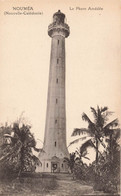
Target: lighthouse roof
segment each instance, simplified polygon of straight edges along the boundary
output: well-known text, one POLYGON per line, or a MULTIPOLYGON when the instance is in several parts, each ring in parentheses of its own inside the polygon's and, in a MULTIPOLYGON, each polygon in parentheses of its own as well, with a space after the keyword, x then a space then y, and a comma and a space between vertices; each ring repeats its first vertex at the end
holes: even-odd
POLYGON ((63 14, 59 9, 58 12, 54 13, 53 17, 56 15, 60 15, 64 17, 62 18, 65 18, 65 14, 63 14))

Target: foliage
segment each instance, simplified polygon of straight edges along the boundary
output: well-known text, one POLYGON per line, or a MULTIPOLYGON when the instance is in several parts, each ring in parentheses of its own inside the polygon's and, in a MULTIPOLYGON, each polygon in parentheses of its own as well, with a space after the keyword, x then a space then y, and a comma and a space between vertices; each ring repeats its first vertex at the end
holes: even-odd
POLYGON ((85 178, 87 165, 83 163, 82 158, 88 159, 89 161, 89 159, 87 156, 86 158, 87 152, 83 145, 82 144, 82 148, 76 150, 75 153, 70 153, 70 158, 65 157, 64 160, 66 163, 67 161, 68 167, 69 167, 72 174, 73 174, 73 179, 76 175, 76 178, 80 178, 80 174, 81 175, 81 179, 83 179, 84 181, 85 178))
POLYGON ((87 140, 80 146, 80 150, 78 153, 78 162, 75 162, 74 167, 74 171, 76 178, 87 181, 91 181, 94 185, 94 189, 112 193, 117 191, 119 184, 120 175, 119 177, 120 169, 120 147, 119 143, 120 135, 120 129, 117 128, 118 124, 118 119, 116 119, 108 123, 106 122, 110 119, 107 118, 113 113, 109 111, 107 107, 100 108, 97 105, 97 109, 95 109, 91 107, 91 111, 93 115, 94 119, 93 122, 84 112, 82 115, 82 119, 88 122, 88 129, 82 128, 84 129, 75 129, 72 134, 72 136, 75 136, 79 135, 79 137, 77 138, 72 142, 69 144, 71 145, 78 142, 78 141, 83 140, 85 136, 81 136, 84 132, 88 134, 87 135, 91 137, 87 140), (96 156, 95 160, 92 164, 88 166, 84 164, 83 165, 82 157, 85 156, 86 158, 86 149, 89 147, 93 147, 96 151, 96 156), (99 145, 103 145, 104 149, 103 153, 99 151, 99 145))
POLYGON ((73 131, 71 136, 82 135, 86 133, 86 134, 89 133, 90 135, 90 131, 88 129, 84 128, 78 129, 80 128, 75 128, 74 131, 73 131))
MULTIPOLYGON (((120 135, 120 129, 117 129, 117 131, 112 133, 112 146, 110 146, 110 139, 107 139, 107 141, 109 144, 107 148, 107 152, 105 156, 105 159, 101 159, 101 157, 100 157, 96 173, 97 178, 100 183, 98 185, 103 191, 108 192, 117 192, 119 184, 120 184, 120 147, 119 143, 120 135)), ((97 187, 97 184, 96 185, 97 187)))
POLYGON ((86 181, 87 177, 87 165, 85 164, 83 164, 80 162, 76 163, 75 162, 74 169, 74 174, 76 178, 81 180, 86 181))
POLYGON ((96 153, 96 164, 98 164, 99 148, 99 144, 101 144, 105 149, 106 147, 102 139, 106 134, 107 133, 111 130, 109 129, 116 127, 118 124, 118 119, 116 119, 107 124, 108 118, 108 116, 112 114, 112 112, 108 111, 108 107, 99 108, 99 106, 97 106, 97 109, 94 109, 92 106, 91 109, 92 114, 93 112, 94 121, 91 121, 89 117, 88 118, 87 114, 83 113, 82 115, 82 119, 88 122, 88 128, 90 131, 91 136, 93 135, 95 139, 96 147, 95 145, 96 153))
POLYGON ((70 157, 68 157, 70 158, 64 157, 64 162, 68 163, 67 164, 70 169, 71 173, 73 173, 73 171, 76 159, 76 154, 74 153, 70 153, 70 157))
MULTIPOLYGON (((39 164, 39 159, 32 153, 32 149, 35 149, 36 151, 36 143, 34 137, 30 131, 30 126, 26 125, 23 124, 20 128, 18 123, 14 123, 14 124, 9 133, 10 134, 4 134, 4 136, 5 136, 11 140, 10 144, 6 143, 3 143, 0 148, 0 163, 1 177, 6 175, 9 176, 14 173, 21 175, 22 172, 26 171, 31 172, 35 171, 36 165, 39 164)), ((4 133, 6 133, 6 129, 10 129, 10 127, 4 127, 4 133)))
POLYGON ((28 173, 28 174, 23 176, 23 173, 22 176, 19 178, 18 178, 10 180, 1 181, 0 186, 0 195, 3 196, 23 196, 27 195, 28 196, 43 195, 47 195, 48 193, 49 192, 57 187, 56 177, 52 176, 48 177, 50 178, 44 176, 44 178, 41 174, 33 173, 28 173))
POLYGON ((85 159, 89 160, 89 158, 87 156, 87 151, 85 147, 85 146, 87 142, 86 142, 79 148, 81 149, 77 149, 75 153, 76 153, 76 160, 74 166, 74 174, 78 180, 79 179, 86 181, 87 177, 87 170, 88 172, 87 168, 88 168, 87 164, 83 163, 83 159, 85 159))

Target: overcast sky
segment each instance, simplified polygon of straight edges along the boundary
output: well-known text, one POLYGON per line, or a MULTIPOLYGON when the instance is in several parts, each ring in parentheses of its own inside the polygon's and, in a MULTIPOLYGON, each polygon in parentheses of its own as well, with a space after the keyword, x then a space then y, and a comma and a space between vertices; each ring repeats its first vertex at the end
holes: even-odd
POLYGON ((66 16, 66 21, 70 28, 70 36, 66 40, 66 105, 67 127, 67 142, 70 142, 70 136, 74 128, 87 127, 87 123, 82 120, 81 116, 83 112, 87 113, 91 118, 90 107, 102 106, 108 106, 110 110, 115 112, 111 118, 112 119, 117 117, 120 118, 120 49, 120 33, 119 0, 93 0, 95 1, 89 0, 83 1, 83 0, 58 1, 52 0, 51 2, 46 0, 44 2, 39 0, 29 1, 10 1, 5 2, 1 0, 0 3, 0 26, 2 27, 0 30, 0 40, 1 44, 0 51, 0 106, 0 122, 3 123, 7 121, 10 123, 19 118, 22 112, 27 122, 30 122, 32 126, 32 131, 36 137, 43 141, 45 124, 47 97, 48 82, 51 40, 47 33, 48 26, 52 21, 53 14, 60 9, 66 16), (17 6, 32 6, 35 12, 42 12, 42 15, 4 15, 4 11, 14 12, 12 8, 17 6), (88 10, 89 6, 90 7, 100 7, 104 10, 88 10), (78 7, 87 9, 87 10, 80 10, 75 8, 78 7), (74 7, 74 10, 69 9, 74 7))

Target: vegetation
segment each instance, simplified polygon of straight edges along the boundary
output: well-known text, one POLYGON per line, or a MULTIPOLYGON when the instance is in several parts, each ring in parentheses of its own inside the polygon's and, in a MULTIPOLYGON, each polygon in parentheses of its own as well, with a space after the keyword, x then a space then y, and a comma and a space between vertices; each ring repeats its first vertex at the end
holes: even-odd
POLYGON ((104 144, 102 139, 103 139, 106 134, 107 136, 107 133, 111 133, 109 132, 113 130, 110 128, 113 128, 117 126, 118 124, 118 120, 116 119, 107 124, 108 118, 108 116, 112 113, 110 112, 109 112, 107 107, 101 108, 100 109, 97 105, 97 109, 95 109, 91 107, 91 112, 92 112, 94 117, 94 121, 92 122, 88 116, 84 113, 82 115, 82 119, 88 122, 88 130, 90 131, 90 135, 94 137, 95 139, 96 158, 96 164, 98 164, 99 150, 99 144, 101 144, 105 149, 105 144, 104 144))
POLYGON ((63 161, 67 163, 69 168, 70 168, 71 173, 73 174, 74 170, 75 160, 76 162, 76 157, 75 153, 73 153, 71 154, 70 152, 70 157, 69 158, 65 157, 64 159, 65 160, 63 161))
POLYGON ((92 121, 84 112, 82 115, 82 119, 88 122, 88 129, 75 129, 73 133, 72 132, 72 136, 77 135, 79 135, 79 138, 74 140, 70 145, 74 144, 75 143, 80 140, 82 140, 87 136, 81 137, 81 133, 86 132, 89 137, 90 135, 90 139, 86 140, 80 148, 78 159, 81 161, 79 161, 74 163, 74 172, 77 178, 84 180, 88 182, 91 181, 94 185, 94 189, 98 190, 102 190, 105 192, 117 192, 117 188, 118 190, 120 175, 119 177, 120 169, 120 147, 119 143, 120 135, 120 129, 116 127, 118 127, 118 119, 114 119, 114 120, 108 123, 108 117, 113 113, 109 111, 107 107, 101 108, 100 109, 97 105, 97 109, 95 109, 91 107, 91 111, 93 114, 94 120, 92 121), (96 155, 95 160, 92 164, 88 166, 82 162, 82 155, 86 155, 87 151, 85 150, 90 146, 94 148, 96 152, 96 155), (104 148, 103 152, 104 153, 100 152, 99 147, 101 144, 104 148))
POLYGON ((10 180, 4 182, 3 180, 0 184, 0 195, 3 196, 1 195, 9 196, 7 195, 22 196, 30 196, 37 195, 35 196, 42 195, 48 195, 49 192, 54 190, 57 186, 56 179, 55 177, 51 177, 39 175, 36 173, 31 176, 28 175, 28 176, 10 180))
POLYGON ((0 147, 0 177, 3 178, 10 177, 14 175, 16 175, 20 176, 22 172, 31 172, 35 171, 36 165, 39 164, 39 159, 33 154, 32 149, 36 150, 36 151, 40 149, 36 149, 36 143, 33 135, 30 131, 30 126, 23 124, 20 128, 18 123, 14 123, 13 127, 9 126, 1 127, 1 128, 3 135, 3 142, 1 146, 0 147))
MULTIPOLYGON (((118 192, 120 181, 120 130, 118 127, 118 119, 114 119, 113 121, 109 122, 109 116, 113 113, 108 110, 107 107, 100 108, 98 105, 96 109, 91 107, 91 111, 93 115, 93 121, 89 118, 87 114, 83 113, 81 118, 88 123, 88 128, 79 129, 75 129, 72 134, 73 137, 78 136, 70 145, 77 143, 79 141, 83 141, 83 144, 71 154, 69 158, 63 158, 67 163, 71 173, 73 174, 73 178, 80 180, 84 183, 93 185, 94 190, 99 190, 113 194, 118 192), (96 151, 95 161, 88 165, 84 163, 84 159, 89 161, 88 152, 88 147, 92 148, 96 151), (100 147, 103 147, 103 151, 100 151, 100 147)), ((19 121, 11 126, 7 125, 0 127, 0 178, 4 179, 12 177, 16 176, 21 177, 22 181, 25 185, 27 183, 30 187, 34 180, 40 185, 40 181, 38 179, 37 175, 33 176, 37 165, 40 164, 39 159, 33 154, 33 150, 38 151, 42 150, 36 148, 36 142, 34 137, 30 130, 32 128, 28 125, 23 124, 21 127, 19 121), (32 183, 28 184, 28 179, 32 183)), ((14 187, 17 186, 17 181, 15 184, 14 180, 10 182, 12 182, 14 187)), ((19 180, 18 185, 21 186, 21 192, 23 187, 19 180)), ((53 180, 53 185, 55 184, 55 180, 53 180)), ((45 185, 42 186, 45 187, 45 185)))
POLYGON ((119 184, 120 184, 120 147, 119 143, 120 135, 120 129, 118 129, 112 133, 111 141, 110 139, 110 135, 108 140, 107 138, 108 145, 107 150, 105 155, 105 159, 100 158, 97 169, 97 177, 99 182, 98 187, 96 183, 95 184, 95 188, 96 186, 99 190, 101 186, 101 188, 103 191, 108 192, 117 192, 119 184))

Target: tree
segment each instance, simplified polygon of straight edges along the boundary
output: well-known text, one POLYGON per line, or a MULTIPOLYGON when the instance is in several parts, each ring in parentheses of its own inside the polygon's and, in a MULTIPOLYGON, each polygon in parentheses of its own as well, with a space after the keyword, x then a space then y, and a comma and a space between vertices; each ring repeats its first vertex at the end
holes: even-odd
MULTIPOLYGON (((91 137, 88 141, 84 143, 84 148, 88 148, 86 147, 91 146, 96 150, 96 158, 94 164, 93 162, 93 166, 95 166, 95 180, 94 187, 97 190, 101 189, 102 190, 106 192, 116 192, 117 190, 117 186, 119 182, 120 162, 120 147, 118 141, 120 137, 120 129, 117 128, 118 124, 118 119, 114 119, 114 120, 108 123, 108 117, 113 113, 109 111, 107 107, 99 108, 101 107, 97 106, 97 110, 91 107, 91 111, 93 114, 94 120, 92 121, 84 112, 82 115, 82 119, 88 122, 88 129, 82 130, 88 133, 91 137), (104 148, 104 152, 100 154, 99 147, 100 143, 104 148), (106 141, 108 145, 106 147, 106 141), (104 140, 105 138, 105 142, 103 142, 104 140)), ((73 131, 73 135, 79 135, 79 140, 83 138, 80 137, 81 130, 77 129, 73 131)), ((77 139, 74 141, 77 142, 77 139)))
POLYGON ((119 143, 120 135, 120 129, 116 127, 118 127, 118 119, 114 119, 114 120, 108 123, 108 117, 113 113, 109 111, 107 107, 99 108, 101 107, 97 106, 97 110, 91 107, 91 111, 93 114, 94 120, 92 121, 84 112, 82 115, 82 119, 88 122, 88 128, 74 129, 72 136, 76 136, 76 139, 71 142, 70 145, 72 145, 79 142, 79 141, 83 141, 83 144, 80 145, 80 150, 79 152, 80 156, 81 168, 78 163, 78 165, 76 165, 77 169, 77 174, 80 178, 81 180, 82 176, 84 180, 92 180, 90 181, 94 183, 94 189, 99 190, 101 190, 107 192, 117 192, 118 187, 120 178, 120 147, 119 143), (83 167, 83 163, 82 159, 83 155, 86 155, 86 149, 89 147, 93 147, 96 151, 96 156, 95 160, 90 166, 86 168, 83 167), (105 148, 103 152, 98 151, 100 150, 99 145, 101 145, 105 148))
POLYGON ((86 115, 88 114, 83 113, 81 118, 87 122, 88 122, 88 127, 86 130, 85 128, 81 129, 77 129, 77 128, 73 130, 72 136, 74 136, 78 135, 80 136, 77 138, 72 142, 69 144, 69 146, 78 142, 81 141, 85 140, 84 144, 84 148, 85 147, 93 146, 96 151, 96 166, 98 163, 98 158, 99 154, 101 155, 100 151, 99 150, 99 144, 101 144, 105 149, 106 151, 106 146, 104 142, 103 143, 103 139, 106 135, 107 136, 109 137, 108 141, 110 148, 110 157, 112 157, 112 135, 114 131, 118 131, 116 130, 118 129, 114 128, 118 126, 118 119, 116 119, 108 123, 107 123, 109 115, 113 114, 111 113, 113 112, 108 111, 108 107, 99 108, 99 106, 97 106, 97 109, 94 109, 92 106, 91 109, 92 114, 93 112, 94 121, 90 121, 92 120, 86 115), (87 136, 83 136, 83 137, 79 135, 83 134, 83 133, 87 133, 87 135, 87 136), (89 137, 87 137, 88 135, 91 138, 87 139, 89 137))
MULTIPOLYGON (((93 135, 92 134, 89 129, 85 128, 78 128, 74 129, 74 130, 71 136, 74 137, 74 139, 72 142, 71 141, 68 147, 70 147, 72 144, 72 146, 77 143, 78 145, 78 146, 80 153, 81 158, 86 158, 83 156, 83 152, 86 156, 87 154, 87 148, 90 147, 95 148, 93 149, 97 150, 96 147, 95 143, 95 139, 93 135), (85 153, 86 151, 86 155, 85 153), (75 138, 76 137, 76 140, 75 138)), ((98 149, 98 154, 100 154, 103 158, 103 156, 99 150, 98 149)), ((88 160, 88 157, 87 158, 88 160)))
MULTIPOLYGON (((32 149, 37 150, 36 147, 36 143, 33 135, 30 131, 30 126, 26 125, 23 124, 20 128, 18 123, 14 123, 13 128, 11 128, 11 133, 9 134, 7 134, 7 138, 9 136, 11 139, 11 143, 9 144, 5 143, 1 146, 0 161, 0 168, 4 168, 2 169, 9 172, 14 172, 18 173, 18 176, 20 176, 22 172, 29 171, 31 172, 36 170, 35 169, 36 165, 39 164, 39 159, 33 154, 32 149)), ((6 137, 6 133, 5 136, 6 137)))
POLYGON ((69 169, 70 167, 71 172, 73 175, 73 180, 75 175, 77 178, 80 174, 81 171, 81 177, 85 176, 84 172, 82 171, 86 169, 85 164, 83 162, 82 158, 84 158, 90 160, 88 159, 90 158, 86 157, 87 153, 85 146, 84 148, 84 143, 80 148, 81 149, 77 149, 74 153, 70 153, 70 157, 69 158, 65 157, 64 160, 66 162, 67 162, 69 169))
MULTIPOLYGON (((118 187, 120 183, 120 129, 115 129, 111 134, 111 142, 110 139, 110 135, 108 139, 107 137, 106 140, 108 143, 107 150, 105 155, 105 159, 103 161, 100 156, 97 170, 99 182, 98 186, 104 191, 107 192, 112 192, 110 193, 116 192, 118 191, 118 187)), ((97 189, 97 184, 96 187, 97 189)))
POLYGON ((111 128, 113 128, 117 126, 118 124, 118 119, 116 119, 107 124, 108 118, 108 116, 112 114, 112 112, 108 111, 108 107, 99 108, 99 106, 97 106, 97 109, 94 109, 92 106, 91 109, 92 114, 93 112, 94 121, 91 121, 89 117, 88 118, 87 114, 83 113, 82 115, 82 119, 88 122, 88 129, 90 133, 90 135, 94 137, 96 145, 96 165, 98 164, 99 148, 99 144, 101 144, 105 149, 106 147, 102 139, 103 139, 106 134, 106 133, 110 132, 111 128))
POLYGON ((75 153, 70 153, 70 157, 69 158, 65 157, 64 158, 64 162, 66 162, 68 166, 69 167, 72 174, 73 174, 74 165, 75 163, 76 157, 75 153))

